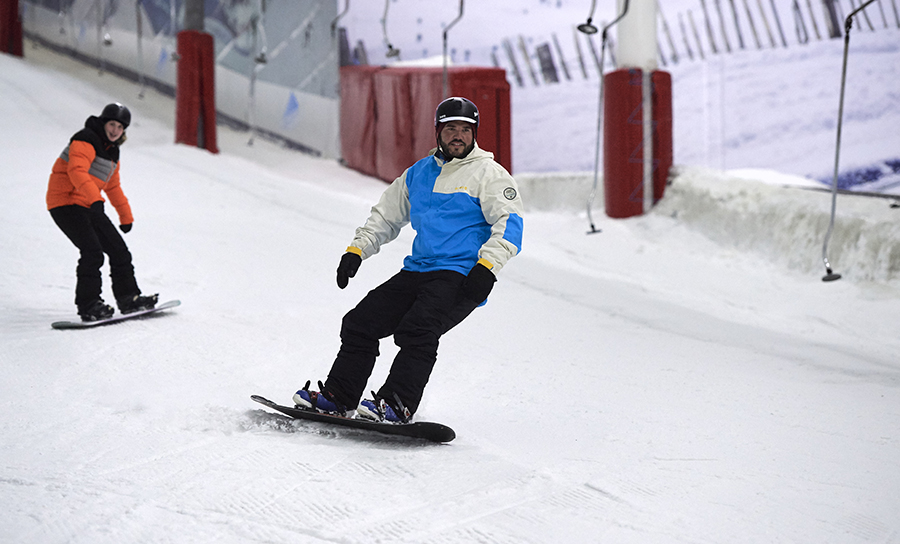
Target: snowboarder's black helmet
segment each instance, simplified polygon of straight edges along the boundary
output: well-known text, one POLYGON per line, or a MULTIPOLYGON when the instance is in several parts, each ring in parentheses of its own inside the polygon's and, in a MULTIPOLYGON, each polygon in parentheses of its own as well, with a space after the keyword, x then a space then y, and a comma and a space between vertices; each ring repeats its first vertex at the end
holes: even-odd
POLYGON ((436 129, 442 123, 456 120, 465 121, 473 124, 477 130, 479 123, 479 114, 478 109, 474 103, 467 99, 462 97, 451 97, 442 101, 436 108, 434 121, 436 129))
POLYGON ((129 109, 120 103, 112 103, 105 106, 100 116, 101 120, 104 124, 111 120, 119 121, 125 129, 129 126, 131 119, 131 115, 129 109))

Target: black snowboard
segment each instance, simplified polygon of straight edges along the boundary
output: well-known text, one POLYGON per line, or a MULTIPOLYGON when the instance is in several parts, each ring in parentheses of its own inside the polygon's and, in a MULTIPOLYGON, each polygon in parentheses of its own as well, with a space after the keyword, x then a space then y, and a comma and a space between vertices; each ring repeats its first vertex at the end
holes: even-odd
POLYGON ((82 321, 59 321, 51 324, 52 328, 57 329, 77 329, 90 328, 142 317, 164 310, 178 306, 182 303, 178 300, 173 300, 158 305, 152 309, 139 311, 127 314, 117 314, 110 318, 102 320, 86 322, 82 321))
POLYGON ((396 423, 384 423, 372 421, 361 418, 350 418, 320 413, 316 411, 293 407, 283 406, 258 395, 251 395, 252 400, 296 419, 303 419, 360 429, 373 431, 385 434, 397 435, 423 439, 435 442, 451 442, 455 437, 455 432, 445 425, 432 422, 416 422, 404 424, 396 423))

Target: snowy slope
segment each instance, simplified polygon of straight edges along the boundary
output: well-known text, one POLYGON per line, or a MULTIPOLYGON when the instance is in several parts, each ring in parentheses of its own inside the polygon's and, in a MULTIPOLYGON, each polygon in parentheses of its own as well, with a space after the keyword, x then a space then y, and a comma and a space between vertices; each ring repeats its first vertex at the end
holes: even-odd
MULTIPOLYGON (((365 293, 397 270, 412 238, 409 231, 365 263, 346 291, 334 286, 334 270, 344 248, 385 185, 326 161, 312 159, 220 128, 220 155, 172 144, 172 101, 152 93, 138 102, 136 86, 29 49, 27 61, 0 55, 0 153, 5 210, 0 221, 0 542, 59 543, 167 542, 440 543, 900 542, 900 466, 897 461, 900 421, 897 252, 896 213, 882 200, 840 201, 852 225, 840 224, 861 238, 883 235, 884 256, 846 253, 832 259, 846 279, 825 285, 817 253, 830 201, 827 194, 775 187, 694 166, 679 176, 662 205, 645 218, 598 222, 604 232, 587 236, 584 213, 529 206, 523 254, 506 266, 489 303, 445 337, 419 416, 453 426, 459 438, 444 447, 284 421, 248 399, 255 392, 283 402, 308 379, 323 379, 338 346, 339 320, 365 293), (85 117, 113 99, 127 102, 135 116, 123 151, 123 185, 137 217, 128 240, 143 290, 185 302, 165 316, 87 331, 54 331, 49 322, 71 315, 76 251, 54 225, 42 204, 50 165, 85 117), (791 233, 765 236, 766 223, 791 233)), ((370 385, 376 388, 395 349, 388 340, 370 385)))

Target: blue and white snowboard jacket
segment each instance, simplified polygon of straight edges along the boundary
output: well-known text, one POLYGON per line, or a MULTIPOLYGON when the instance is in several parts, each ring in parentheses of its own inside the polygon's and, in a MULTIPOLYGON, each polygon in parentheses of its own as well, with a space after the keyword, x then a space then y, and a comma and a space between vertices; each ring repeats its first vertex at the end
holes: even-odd
POLYGON ((386 189, 365 224, 357 230, 348 251, 356 253, 365 259, 377 253, 382 245, 395 239, 403 226, 410 222, 416 233, 411 253, 404 261, 403 270, 419 272, 439 270, 453 270, 466 275, 476 263, 481 263, 496 275, 509 259, 521 252, 523 229, 523 205, 516 182, 504 168, 493 160, 493 154, 479 148, 476 143, 472 151, 464 158, 445 161, 432 154, 414 163, 386 189))

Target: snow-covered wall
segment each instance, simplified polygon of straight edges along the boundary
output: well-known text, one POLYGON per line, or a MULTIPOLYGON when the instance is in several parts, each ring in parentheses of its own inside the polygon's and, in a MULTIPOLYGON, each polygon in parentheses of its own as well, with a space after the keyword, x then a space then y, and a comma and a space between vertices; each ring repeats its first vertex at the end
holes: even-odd
MULTIPOLYGON (((244 0, 229 2, 206 1, 204 30, 214 36, 216 57, 216 106, 221 121, 252 127, 314 154, 334 159, 340 157, 337 41, 331 32, 331 23, 337 16, 336 1, 295 0, 289 3, 267 2, 244 0)), ((175 35, 182 29, 184 1, 139 0, 135 2, 120 0, 26 0, 21 3, 24 32, 28 35, 106 70, 115 71, 168 92, 174 91, 176 74, 175 35)), ((120 97, 126 105, 133 97, 120 97)))

